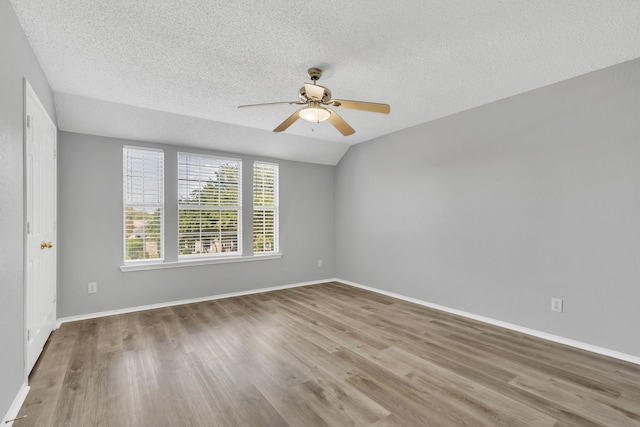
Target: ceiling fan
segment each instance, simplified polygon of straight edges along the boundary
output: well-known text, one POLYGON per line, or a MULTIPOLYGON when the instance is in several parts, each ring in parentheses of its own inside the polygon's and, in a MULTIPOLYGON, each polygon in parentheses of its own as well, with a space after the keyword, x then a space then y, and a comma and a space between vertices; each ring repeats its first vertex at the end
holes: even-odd
POLYGON ((389 114, 391 107, 387 104, 334 99, 331 98, 331 91, 327 88, 316 84, 322 75, 322 70, 318 68, 308 68, 308 77, 312 80, 313 84, 306 83, 300 89, 298 94, 300 101, 263 103, 259 104, 242 105, 237 108, 241 108, 282 104, 299 105, 305 106, 295 112, 274 129, 274 132, 281 132, 285 130, 295 122, 298 118, 314 123, 318 123, 327 120, 340 132, 345 136, 352 135, 356 131, 334 111, 324 106, 389 114))

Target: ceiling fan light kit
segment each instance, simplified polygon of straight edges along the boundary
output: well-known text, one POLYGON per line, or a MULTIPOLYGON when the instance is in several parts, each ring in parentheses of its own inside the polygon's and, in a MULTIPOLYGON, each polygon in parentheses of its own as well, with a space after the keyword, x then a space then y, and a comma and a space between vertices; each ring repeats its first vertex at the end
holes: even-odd
POLYGON ((331 90, 322 86, 316 84, 317 80, 322 76, 322 71, 318 68, 310 68, 307 73, 313 84, 305 83, 303 87, 299 89, 299 95, 300 101, 284 102, 278 102, 244 105, 239 106, 238 108, 281 104, 300 105, 304 105, 304 107, 295 112, 274 129, 274 132, 281 132, 285 130, 299 118, 312 123, 319 123, 327 120, 341 133, 345 136, 355 133, 355 130, 334 111, 324 106, 327 106, 387 114, 391 111, 389 104, 383 104, 367 102, 331 99, 331 90))
POLYGON ((299 112, 299 117, 304 120, 313 123, 319 123, 329 119, 331 114, 329 110, 323 107, 317 106, 309 106, 302 108, 299 112))

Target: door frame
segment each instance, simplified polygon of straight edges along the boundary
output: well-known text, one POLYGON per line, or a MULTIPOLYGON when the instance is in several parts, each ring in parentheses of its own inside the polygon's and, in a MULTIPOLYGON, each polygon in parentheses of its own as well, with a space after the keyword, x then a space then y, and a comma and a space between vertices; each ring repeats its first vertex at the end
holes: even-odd
MULTIPOLYGON (((29 202, 28 191, 27 149, 28 139, 28 115, 27 106, 29 97, 34 101, 37 107, 41 109, 50 125, 55 129, 54 152, 54 169, 53 178, 55 182, 55 190, 54 201, 55 205, 54 214, 54 240, 57 245, 57 133, 58 129, 55 123, 43 105, 40 99, 26 77, 23 80, 23 199, 23 357, 23 367, 25 382, 28 386, 28 379, 30 372, 28 365, 28 317, 29 311, 27 294, 28 290, 27 272, 29 259, 28 244, 28 206, 29 202)), ((57 328, 57 257, 56 255, 55 265, 54 286, 54 298, 52 315, 53 319, 52 331, 57 328)))

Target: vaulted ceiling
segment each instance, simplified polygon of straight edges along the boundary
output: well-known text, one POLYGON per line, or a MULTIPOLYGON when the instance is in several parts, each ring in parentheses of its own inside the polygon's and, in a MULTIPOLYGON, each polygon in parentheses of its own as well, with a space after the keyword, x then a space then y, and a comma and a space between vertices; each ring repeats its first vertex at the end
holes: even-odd
POLYGON ((10 0, 55 94, 59 129, 98 135, 203 147, 219 150, 335 165, 350 145, 639 57, 640 53, 640 8, 637 0, 403 0, 245 1, 228 2, 205 0, 142 1, 10 0), (355 135, 344 137, 328 123, 313 124, 300 120, 282 134, 270 132, 298 107, 286 105, 236 109, 241 104, 297 100, 298 89, 307 81, 306 70, 314 65, 325 70, 319 83, 330 88, 335 98, 389 103, 392 111, 387 115, 340 109, 340 115, 356 129, 355 135))

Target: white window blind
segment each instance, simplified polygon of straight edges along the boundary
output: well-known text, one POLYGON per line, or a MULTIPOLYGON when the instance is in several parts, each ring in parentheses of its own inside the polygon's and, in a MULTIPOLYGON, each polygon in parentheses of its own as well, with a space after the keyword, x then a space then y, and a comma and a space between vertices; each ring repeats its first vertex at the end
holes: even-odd
POLYGON ((152 260, 160 260, 164 258, 163 232, 164 210, 164 151, 135 147, 123 147, 123 154, 124 250, 124 262, 152 260))
POLYGON ((279 168, 278 164, 258 162, 254 162, 253 179, 253 253, 270 253, 279 251, 278 225, 279 183, 279 168))
POLYGON ((241 160, 183 153, 178 153, 178 223, 179 257, 238 255, 242 253, 241 248, 241 160))

